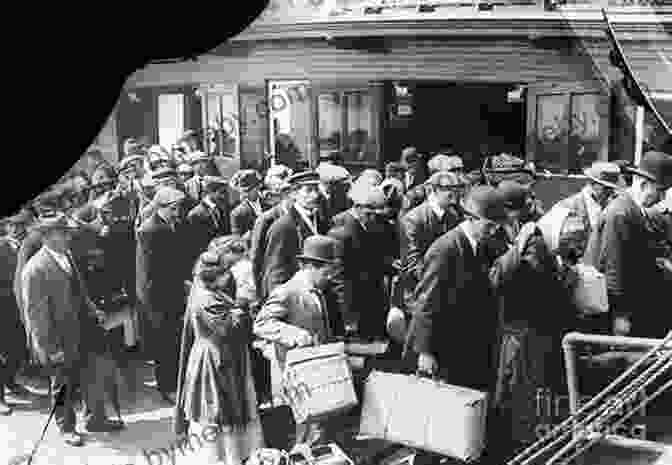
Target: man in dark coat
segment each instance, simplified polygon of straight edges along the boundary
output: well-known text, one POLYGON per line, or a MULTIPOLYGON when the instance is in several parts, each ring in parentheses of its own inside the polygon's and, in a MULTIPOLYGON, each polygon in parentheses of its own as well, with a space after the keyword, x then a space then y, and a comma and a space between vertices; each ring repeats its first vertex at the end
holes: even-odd
POLYGON ((604 224, 601 235, 598 267, 606 276, 610 310, 613 320, 613 331, 618 334, 629 334, 640 337, 663 337, 668 329, 664 323, 666 318, 665 312, 666 290, 662 284, 662 274, 656 263, 656 248, 651 246, 652 234, 648 228, 645 210, 661 200, 665 190, 672 186, 672 156, 661 152, 651 152, 645 153, 637 168, 632 168, 633 178, 632 186, 609 204, 604 213, 604 224), (642 299, 646 299, 647 304, 642 306, 642 299))
POLYGON ((263 207, 259 197, 259 188, 262 182, 261 175, 255 170, 239 170, 232 178, 230 182, 232 188, 239 192, 240 196, 240 202, 231 212, 230 218, 231 228, 231 233, 238 235, 249 241, 254 224, 256 220, 263 212, 263 207))
POLYGON ((179 334, 182 326, 181 319, 185 309, 186 297, 185 280, 191 277, 191 266, 187 261, 190 250, 184 247, 186 237, 184 227, 181 221, 182 203, 186 196, 182 191, 165 186, 157 192, 155 198, 157 209, 138 231, 136 291, 140 307, 140 318, 143 347, 150 359, 156 360, 155 373, 158 389, 164 400, 172 402, 169 394, 176 390, 179 334))
POLYGON ((430 246, 436 239, 453 228, 462 221, 463 217, 459 203, 464 187, 464 182, 458 175, 444 171, 433 174, 428 183, 430 194, 427 200, 406 214, 401 220, 402 242, 402 256, 405 262, 405 266, 416 279, 421 275, 423 257, 430 246))
POLYGON ((334 227, 329 231, 329 235, 341 241, 340 257, 342 269, 335 278, 334 287, 338 297, 342 317, 349 331, 365 338, 380 339, 385 337, 385 327, 387 311, 387 304, 385 284, 386 240, 385 231, 379 226, 383 223, 379 220, 385 208, 386 198, 381 188, 361 183, 356 186, 351 193, 354 207, 334 217, 333 221, 334 227))
POLYGON ((191 264, 195 263, 196 258, 207 248, 211 240, 217 237, 226 235, 230 233, 229 212, 229 203, 227 182, 223 178, 207 176, 203 178, 204 195, 200 203, 193 208, 188 213, 186 221, 189 238, 188 246, 191 250, 189 259, 191 264))
POLYGON ((319 175, 311 170, 294 174, 287 179, 291 190, 292 205, 287 213, 273 223, 269 229, 267 239, 266 253, 264 259, 264 271, 263 280, 264 294, 268 295, 277 286, 289 280, 298 269, 298 262, 296 258, 300 251, 305 238, 317 234, 326 234, 330 221, 318 214, 321 196, 319 175))
POLYGON ((406 351, 407 355, 417 354, 417 367, 420 372, 438 376, 448 383, 489 392, 494 387, 495 373, 493 356, 497 337, 497 301, 491 287, 488 264, 482 256, 481 246, 505 220, 503 201, 494 188, 487 186, 477 186, 471 191, 465 205, 472 216, 442 236, 432 244, 426 254, 419 284, 416 289, 406 351))
POLYGON ((186 193, 196 202, 200 202, 202 198, 205 194, 204 189, 204 177, 212 173, 208 172, 210 161, 210 157, 203 152, 198 151, 191 154, 190 158, 190 162, 194 169, 194 175, 185 183, 186 193))

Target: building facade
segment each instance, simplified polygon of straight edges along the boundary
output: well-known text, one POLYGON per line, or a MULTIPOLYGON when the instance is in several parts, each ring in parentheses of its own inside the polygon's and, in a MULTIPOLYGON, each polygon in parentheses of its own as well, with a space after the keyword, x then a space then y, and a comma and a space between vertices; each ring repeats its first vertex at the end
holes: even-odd
POLYGON ((352 0, 276 0, 243 33, 195 61, 151 64, 130 77, 115 110, 118 145, 127 137, 143 137, 149 142, 169 146, 181 131, 192 128, 201 132, 207 150, 237 160, 241 166, 261 167, 271 159, 290 164, 314 166, 321 152, 339 149, 350 168, 379 167, 400 157, 402 147, 412 145, 427 153, 450 149, 464 156, 466 164, 477 167, 483 155, 504 152, 521 155, 552 172, 571 174, 597 159, 637 158, 638 147, 661 145, 669 133, 650 110, 639 113, 621 71, 609 60, 613 44, 607 37, 602 9, 605 5, 620 44, 638 82, 654 100, 659 113, 672 125, 672 0, 636 5, 631 0, 610 0, 601 3, 577 2, 556 5, 526 0, 467 3, 451 0, 391 2, 352 0))

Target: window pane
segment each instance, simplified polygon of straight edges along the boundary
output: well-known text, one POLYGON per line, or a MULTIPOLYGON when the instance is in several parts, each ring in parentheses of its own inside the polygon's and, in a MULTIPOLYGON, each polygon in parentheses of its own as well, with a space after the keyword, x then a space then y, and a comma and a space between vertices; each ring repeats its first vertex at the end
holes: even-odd
POLYGON ((580 171, 599 159, 603 144, 607 142, 606 135, 600 132, 600 122, 601 118, 598 110, 600 102, 601 96, 597 94, 574 94, 571 101, 572 113, 570 140, 570 158, 575 161, 573 167, 575 171, 580 171))
POLYGON ((271 146, 274 151, 276 162, 296 169, 298 165, 307 165, 312 151, 310 92, 310 84, 306 81, 285 81, 269 83, 269 101, 271 141, 271 146))
POLYGON ((326 153, 336 150, 340 150, 341 143, 343 108, 341 95, 338 93, 328 93, 318 95, 319 140, 318 141, 320 154, 326 153))
POLYGON ((535 164, 551 171, 567 172, 568 168, 567 154, 568 150, 567 140, 569 123, 569 99, 567 95, 540 95, 537 99, 537 109, 536 134, 537 140, 535 158, 535 164))
POLYGON ((171 147, 181 136, 184 131, 184 96, 181 94, 164 94, 158 96, 159 144, 167 148, 171 147))
POLYGON ((211 154, 237 157, 239 152, 239 137, 238 112, 235 96, 233 92, 208 92, 206 102, 208 137, 208 146, 211 154))
POLYGON ((345 162, 376 163, 375 142, 371 129, 371 109, 372 99, 368 92, 361 91, 347 93, 347 125, 346 138, 344 142, 343 154, 345 162))

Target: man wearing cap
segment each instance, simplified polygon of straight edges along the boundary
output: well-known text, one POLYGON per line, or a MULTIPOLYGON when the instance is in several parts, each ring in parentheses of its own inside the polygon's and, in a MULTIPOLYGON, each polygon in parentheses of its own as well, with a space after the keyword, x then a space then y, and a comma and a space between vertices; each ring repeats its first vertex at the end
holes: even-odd
POLYGON ((203 195, 203 178, 211 173, 209 172, 211 160, 209 156, 203 152, 195 152, 191 155, 190 162, 194 170, 194 175, 185 183, 186 193, 198 202, 200 201, 203 195))
POLYGON ((0 304, 4 317, 0 326, 0 415, 6 415, 11 413, 11 409, 4 401, 4 393, 5 387, 19 394, 23 394, 23 390, 16 382, 16 376, 22 364, 26 359, 26 338, 25 329, 14 292, 13 282, 19 248, 27 225, 33 221, 33 215, 25 209, 8 219, 8 234, 0 238, 0 304))
POLYGON ((203 178, 204 194, 201 201, 189 211, 186 218, 187 232, 189 236, 189 247, 193 249, 190 258, 192 262, 206 249, 211 240, 217 237, 230 234, 231 229, 229 217, 229 193, 227 181, 219 177, 207 176, 203 178))
POLYGON ((329 235, 341 241, 342 245, 339 257, 342 264, 342 270, 335 279, 334 288, 338 298, 341 314, 347 328, 362 337, 379 339, 385 336, 386 301, 385 288, 386 238, 380 225, 386 201, 385 195, 380 187, 360 184, 351 191, 350 196, 353 202, 353 207, 333 218, 334 227, 329 231, 329 235))
POLYGON ((407 191, 412 189, 417 186, 424 184, 428 177, 427 169, 425 161, 422 155, 418 153, 415 147, 405 147, 402 152, 401 161, 406 168, 406 173, 405 186, 407 191))
POLYGON ((87 428, 88 432, 108 432, 120 429, 120 425, 109 421, 106 417, 103 391, 97 388, 94 377, 96 362, 95 349, 104 337, 104 329, 100 326, 104 319, 104 315, 91 300, 85 283, 69 249, 69 243, 77 224, 62 213, 53 213, 48 216, 41 217, 36 226, 42 233, 43 247, 27 261, 21 276, 21 286, 29 345, 35 357, 43 367, 51 370, 52 402, 57 402, 58 392, 65 388, 64 400, 55 409, 55 418, 65 442, 74 446, 82 446, 82 437, 75 431, 76 421, 74 406, 74 395, 78 387, 83 392, 86 403, 87 428))
POLYGON ((661 200, 666 190, 672 186, 672 156, 661 152, 650 151, 644 154, 639 165, 631 170, 633 174, 633 182, 629 189, 623 192, 607 206, 604 212, 604 226, 601 234, 598 267, 606 276, 610 310, 613 320, 613 331, 618 334, 630 334, 637 337, 663 337, 667 329, 663 323, 667 317, 663 315, 666 309, 660 306, 665 300, 666 290, 662 284, 661 273, 657 266, 655 247, 650 247, 651 233, 647 224, 647 214, 645 210, 661 200))
POLYGON ((428 189, 430 193, 426 201, 413 209, 402 217, 400 226, 402 231, 402 256, 409 273, 417 279, 421 275, 423 257, 430 246, 436 239, 450 230, 460 223, 463 218, 459 204, 463 191, 464 186, 462 181, 456 174, 448 172, 439 172, 433 174, 428 183, 428 189))
POLYGON ((342 158, 340 152, 336 151, 332 151, 325 154, 321 154, 321 161, 315 170, 320 177, 323 188, 323 206, 324 214, 331 217, 349 208, 350 204, 347 194, 350 183, 351 176, 347 169, 337 164, 342 158))
POLYGON ((347 169, 338 164, 342 159, 340 152, 334 151, 320 153, 320 162, 315 169, 322 180, 340 180, 347 179, 351 176, 347 169))
POLYGON ((298 269, 297 255, 301 249, 303 242, 307 237, 317 234, 326 234, 329 227, 329 220, 319 214, 321 196, 319 175, 313 171, 305 171, 294 174, 288 178, 288 182, 290 191, 289 195, 292 199, 292 204, 288 212, 272 224, 268 231, 266 251, 264 259, 264 270, 263 285, 267 296, 273 288, 289 280, 298 269))
POLYGON ((404 165, 400 162, 388 162, 385 167, 385 179, 389 179, 391 178, 398 179, 402 184, 404 192, 406 187, 405 181, 406 177, 406 170, 404 165))
POLYGON ((497 329, 497 300, 491 288, 488 264, 482 254, 482 246, 507 218, 501 196, 491 186, 477 186, 470 191, 465 203, 465 208, 470 214, 468 218, 439 238, 430 246, 425 256, 420 279, 415 291, 415 301, 412 306, 412 317, 406 347, 406 355, 418 354, 417 366, 418 372, 438 376, 448 383, 484 391, 491 391, 495 380, 495 370, 493 360, 497 329))
POLYGON ((620 181, 621 171, 615 163, 598 161, 593 163, 590 167, 585 170, 584 174, 589 178, 589 182, 577 193, 569 197, 558 202, 555 206, 569 209, 571 215, 578 217, 584 225, 586 237, 589 237, 592 231, 596 229, 599 219, 601 213, 613 197, 615 192, 620 190, 620 181))
POLYGON ((182 163, 178 165, 177 170, 180 181, 183 185, 186 185, 188 180, 193 177, 195 172, 192 165, 188 163, 182 163))
MULTIPOLYGON (((296 256, 299 266, 288 281, 274 288, 255 319, 253 330, 255 335, 274 344, 276 349, 272 353, 272 371, 273 393, 275 397, 284 398, 281 388, 286 355, 289 350, 296 347, 305 347, 333 342, 339 321, 338 307, 329 288, 333 275, 338 264, 337 251, 339 244, 336 239, 321 235, 313 235, 304 241, 296 256)), ((324 428, 320 422, 296 424, 295 444, 308 443, 312 444, 321 442, 324 438, 324 428)))
POLYGON ((158 391, 165 400, 172 402, 170 394, 175 392, 177 376, 178 344, 181 325, 180 320, 184 311, 186 299, 184 281, 191 278, 190 248, 185 246, 187 237, 182 222, 183 206, 186 196, 182 191, 169 187, 162 187, 157 192, 154 199, 156 209, 137 231, 136 278, 136 291, 139 304, 139 312, 143 346, 147 356, 156 361, 155 374, 158 391))
POLYGON ((262 182, 261 177, 256 170, 247 169, 238 171, 232 178, 230 182, 232 188, 238 192, 240 196, 240 203, 232 210, 230 215, 231 233, 236 234, 248 240, 250 236, 256 220, 263 212, 263 207, 259 197, 259 188, 262 182))

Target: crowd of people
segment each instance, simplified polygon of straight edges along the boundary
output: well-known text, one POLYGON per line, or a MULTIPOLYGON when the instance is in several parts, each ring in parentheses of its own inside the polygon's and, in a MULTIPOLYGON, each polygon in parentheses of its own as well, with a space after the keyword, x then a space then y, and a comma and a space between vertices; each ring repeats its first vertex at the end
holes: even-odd
MULTIPOLYGON (((74 172, 4 222, 1 298, 4 318, 0 338, 0 415, 13 413, 4 393, 22 394, 18 376, 26 366, 39 365, 50 378, 56 421, 67 444, 82 445, 82 436, 76 428, 75 405, 83 401, 87 431, 116 431, 124 425, 105 416, 104 368, 130 354, 153 362, 157 389, 165 401, 174 405, 176 433, 215 425, 224 433, 211 453, 234 464, 265 443, 259 416, 259 406, 282 403, 282 371, 287 350, 344 339, 390 340, 387 356, 400 370, 437 376, 447 383, 492 392, 499 425, 516 440, 515 390, 533 386, 564 386, 560 341, 567 330, 661 338, 672 325, 664 287, 672 272, 672 155, 648 151, 639 164, 596 162, 585 171, 587 182, 581 191, 555 205, 542 206, 533 193, 537 176, 532 166, 509 154, 494 156, 478 172, 466 172, 459 155, 435 154, 429 159, 410 146, 383 172, 368 168, 355 175, 339 164, 338 153, 324 154, 315 170, 295 171, 276 163, 263 173, 243 168, 226 180, 193 140, 175 146, 171 153, 157 145, 147 148, 129 139, 118 167, 100 165, 92 173, 74 172), (582 312, 573 301, 578 262, 592 265, 606 276, 610 311, 593 314, 582 312)), ((329 437, 322 421, 296 425, 296 442, 316 443, 329 437)))

